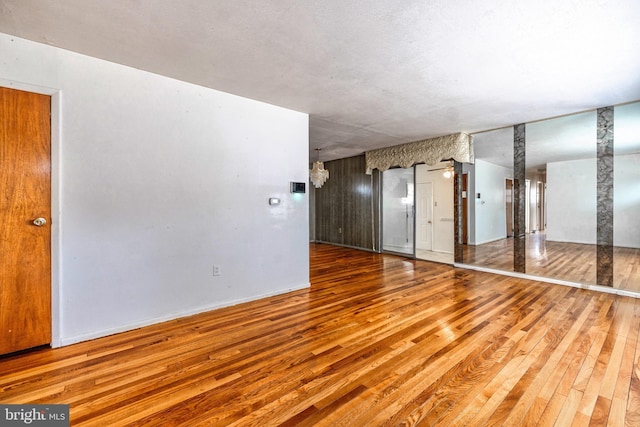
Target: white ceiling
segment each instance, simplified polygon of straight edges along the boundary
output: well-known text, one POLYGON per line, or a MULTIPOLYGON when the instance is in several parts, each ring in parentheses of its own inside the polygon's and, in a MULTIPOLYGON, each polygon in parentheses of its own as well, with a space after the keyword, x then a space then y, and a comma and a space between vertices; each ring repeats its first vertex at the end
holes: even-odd
POLYGON ((321 147, 323 160, 347 157, 370 149, 463 131, 471 133, 640 99, 640 0, 539 0, 535 1, 461 0, 73 0, 0 0, 0 32, 25 38, 310 114, 310 149, 321 147))
MULTIPOLYGON (((597 111, 589 111, 526 124, 526 135, 525 162, 529 173, 545 171, 547 163, 582 159, 597 158, 597 111)), ((640 152, 640 102, 637 102, 614 107, 614 155, 618 156, 640 152)), ((514 137, 513 126, 474 134, 475 158, 506 167, 513 168, 513 145, 514 137)))

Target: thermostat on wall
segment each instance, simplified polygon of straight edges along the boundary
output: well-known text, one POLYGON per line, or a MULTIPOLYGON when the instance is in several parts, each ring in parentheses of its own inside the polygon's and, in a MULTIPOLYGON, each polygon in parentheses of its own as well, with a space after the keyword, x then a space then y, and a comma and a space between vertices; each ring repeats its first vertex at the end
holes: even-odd
POLYGON ((305 193, 305 183, 303 182, 291 182, 291 187, 290 189, 291 193, 305 193))

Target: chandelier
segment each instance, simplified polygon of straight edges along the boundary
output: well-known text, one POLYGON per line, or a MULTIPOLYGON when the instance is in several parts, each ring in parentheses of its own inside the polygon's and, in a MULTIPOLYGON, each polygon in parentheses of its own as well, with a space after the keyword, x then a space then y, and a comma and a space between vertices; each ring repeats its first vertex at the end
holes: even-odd
POLYGON ((313 167, 310 171, 310 179, 313 184, 315 188, 321 188, 326 181, 329 177, 329 171, 324 169, 324 164, 319 159, 320 152, 321 148, 316 148, 317 156, 317 161, 313 163, 313 167))

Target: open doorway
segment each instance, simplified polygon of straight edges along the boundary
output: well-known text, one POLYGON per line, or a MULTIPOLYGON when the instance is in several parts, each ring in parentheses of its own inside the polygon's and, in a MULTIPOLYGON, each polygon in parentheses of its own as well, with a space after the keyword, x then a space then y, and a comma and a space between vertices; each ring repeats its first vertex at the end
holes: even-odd
POLYGON ((468 184, 468 173, 462 173, 462 244, 468 244, 468 237, 469 233, 468 228, 468 184))
POLYGON ((505 198, 506 232, 506 237, 514 237, 513 224, 513 180, 507 178, 505 181, 505 198))
POLYGON ((546 231, 546 182, 539 180, 531 181, 527 180, 527 184, 528 184, 526 193, 527 203, 526 217, 527 233, 542 233, 546 231))
POLYGON ((537 227, 538 225, 537 231, 541 232, 545 231, 546 227, 545 208, 545 187, 546 187, 545 183, 538 181, 537 184, 537 207, 536 205, 538 221, 537 227))

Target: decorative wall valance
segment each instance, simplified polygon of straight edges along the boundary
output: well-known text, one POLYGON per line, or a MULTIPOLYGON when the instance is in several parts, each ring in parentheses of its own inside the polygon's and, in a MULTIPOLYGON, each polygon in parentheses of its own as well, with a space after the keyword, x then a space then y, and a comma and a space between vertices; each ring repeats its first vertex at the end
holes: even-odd
POLYGON ((408 168, 417 163, 425 163, 428 165, 434 165, 443 160, 453 159, 459 162, 473 163, 474 159, 472 138, 469 134, 458 133, 450 135, 438 137, 369 151, 365 152, 366 166, 366 173, 371 174, 373 169, 378 169, 384 171, 392 167, 397 166, 408 168))

